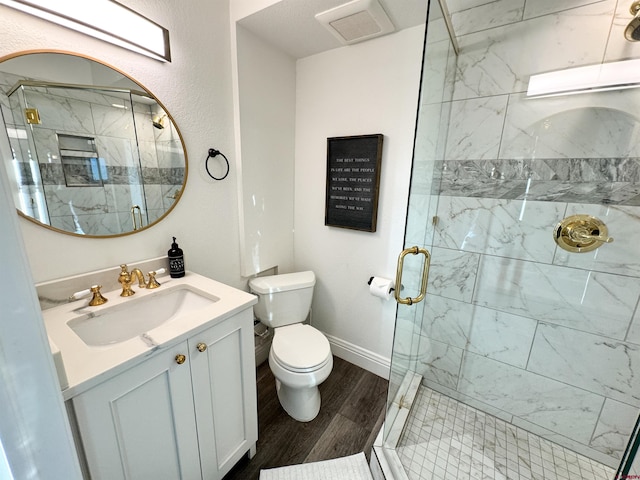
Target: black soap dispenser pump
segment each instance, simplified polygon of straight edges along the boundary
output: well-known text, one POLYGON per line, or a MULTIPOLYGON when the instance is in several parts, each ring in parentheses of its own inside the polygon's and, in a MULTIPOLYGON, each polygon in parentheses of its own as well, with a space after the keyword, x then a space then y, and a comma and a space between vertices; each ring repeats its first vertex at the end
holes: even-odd
POLYGON ((170 275, 173 278, 179 278, 185 276, 185 269, 183 251, 176 242, 176 237, 172 237, 174 242, 171 244, 171 248, 168 252, 170 275))

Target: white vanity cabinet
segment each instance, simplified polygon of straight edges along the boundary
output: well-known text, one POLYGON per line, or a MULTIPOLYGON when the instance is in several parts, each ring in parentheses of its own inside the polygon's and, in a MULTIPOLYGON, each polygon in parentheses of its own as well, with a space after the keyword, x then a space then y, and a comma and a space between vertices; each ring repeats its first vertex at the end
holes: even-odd
POLYGON ((257 437, 257 414, 252 312, 249 308, 192 336, 177 345, 162 349, 141 363, 71 399, 86 463, 92 480, 157 479, 211 480, 222 478, 245 453, 254 454, 257 437))

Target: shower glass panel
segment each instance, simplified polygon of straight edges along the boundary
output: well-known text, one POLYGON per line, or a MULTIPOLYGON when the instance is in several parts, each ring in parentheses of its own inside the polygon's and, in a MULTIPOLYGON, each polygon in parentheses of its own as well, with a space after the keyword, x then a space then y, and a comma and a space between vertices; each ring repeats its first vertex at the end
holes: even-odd
POLYGON ((87 235, 110 235, 132 230, 132 223, 138 228, 149 224, 164 212, 163 194, 168 194, 173 184, 154 192, 145 192, 144 177, 155 184, 162 183, 157 179, 159 168, 145 169, 145 157, 156 159, 156 150, 160 143, 169 168, 172 148, 170 142, 172 125, 164 135, 170 140, 165 144, 158 141, 165 123, 155 128, 148 120, 158 107, 156 103, 129 90, 23 81, 8 94, 12 118, 7 124, 14 158, 14 177, 20 179, 18 186, 21 210, 41 222, 59 229, 87 235))
MULTIPOLYGON (((398 457, 409 478, 550 478, 614 478, 640 409, 640 312, 640 246, 636 239, 640 225, 640 89, 629 89, 533 98, 526 95, 530 76, 573 67, 630 59, 630 47, 623 34, 622 9, 615 1, 577 2, 572 6, 544 3, 498 13, 488 4, 451 12, 460 50, 456 57, 435 0, 430 2, 422 82, 404 248, 419 245, 432 253, 427 297, 420 305, 398 306, 385 437, 389 453, 398 457), (587 252, 568 251, 555 244, 556 224, 575 214, 601 219, 614 241, 587 252), (570 32, 589 31, 588 39, 570 32), (547 452, 555 462, 542 461, 547 452)), ((419 289, 420 264, 404 268, 403 286, 408 296, 419 289)), ((577 231, 568 232, 583 242, 600 235, 599 230, 577 231)))
MULTIPOLYGON (((437 204, 437 195, 432 195, 433 182, 437 180, 434 173, 439 166, 435 160, 443 157, 444 142, 446 137, 455 71, 456 54, 439 3, 435 1, 429 4, 425 38, 425 43, 417 125, 418 134, 415 139, 413 165, 405 239, 405 248, 417 245, 430 245, 433 230, 426 227, 432 220, 437 204)), ((421 351, 420 337, 415 334, 424 310, 424 302, 410 306, 398 304, 391 368, 384 435, 386 445, 396 445, 399 432, 407 415, 406 400, 415 389, 418 378, 419 363, 425 352, 421 351)), ((419 290, 423 258, 409 255, 404 258, 404 271, 402 296, 416 297, 419 290)))
POLYGON ((25 115, 25 101, 23 89, 18 89, 8 98, 10 118, 5 120, 12 153, 12 159, 8 177, 18 179, 17 188, 13 193, 17 200, 16 205, 20 205, 20 210, 41 222, 49 225, 49 215, 46 206, 45 194, 34 143, 33 136, 28 134, 25 115))

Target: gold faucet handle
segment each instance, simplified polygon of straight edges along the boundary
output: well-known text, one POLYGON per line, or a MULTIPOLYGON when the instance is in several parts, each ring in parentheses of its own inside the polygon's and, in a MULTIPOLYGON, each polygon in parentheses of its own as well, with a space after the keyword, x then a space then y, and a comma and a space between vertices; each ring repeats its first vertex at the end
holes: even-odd
POLYGON ((155 271, 151 271, 149 272, 148 273, 148 281, 146 285, 147 290, 148 289, 153 289, 158 288, 161 284, 157 281, 155 277, 156 273, 155 271))
POLYGON ((162 285, 156 280, 155 275, 165 273, 166 269, 165 268, 161 268, 156 271, 152 271, 148 272, 148 281, 146 285, 147 290, 148 289, 154 289, 159 287, 162 285))
POLYGON ((99 290, 103 287, 100 285, 95 285, 90 288, 90 290, 93 295, 92 299, 90 300, 88 305, 91 306, 97 306, 105 304, 108 300, 108 299, 103 296, 99 290))

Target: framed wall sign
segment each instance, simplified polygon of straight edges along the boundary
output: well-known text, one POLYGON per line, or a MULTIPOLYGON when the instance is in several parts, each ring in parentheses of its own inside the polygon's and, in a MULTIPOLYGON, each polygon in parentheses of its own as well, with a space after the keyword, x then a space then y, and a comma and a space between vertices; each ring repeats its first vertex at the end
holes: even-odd
POLYGON ((327 138, 326 192, 325 225, 372 232, 376 232, 376 227, 383 139, 383 134, 327 138))

